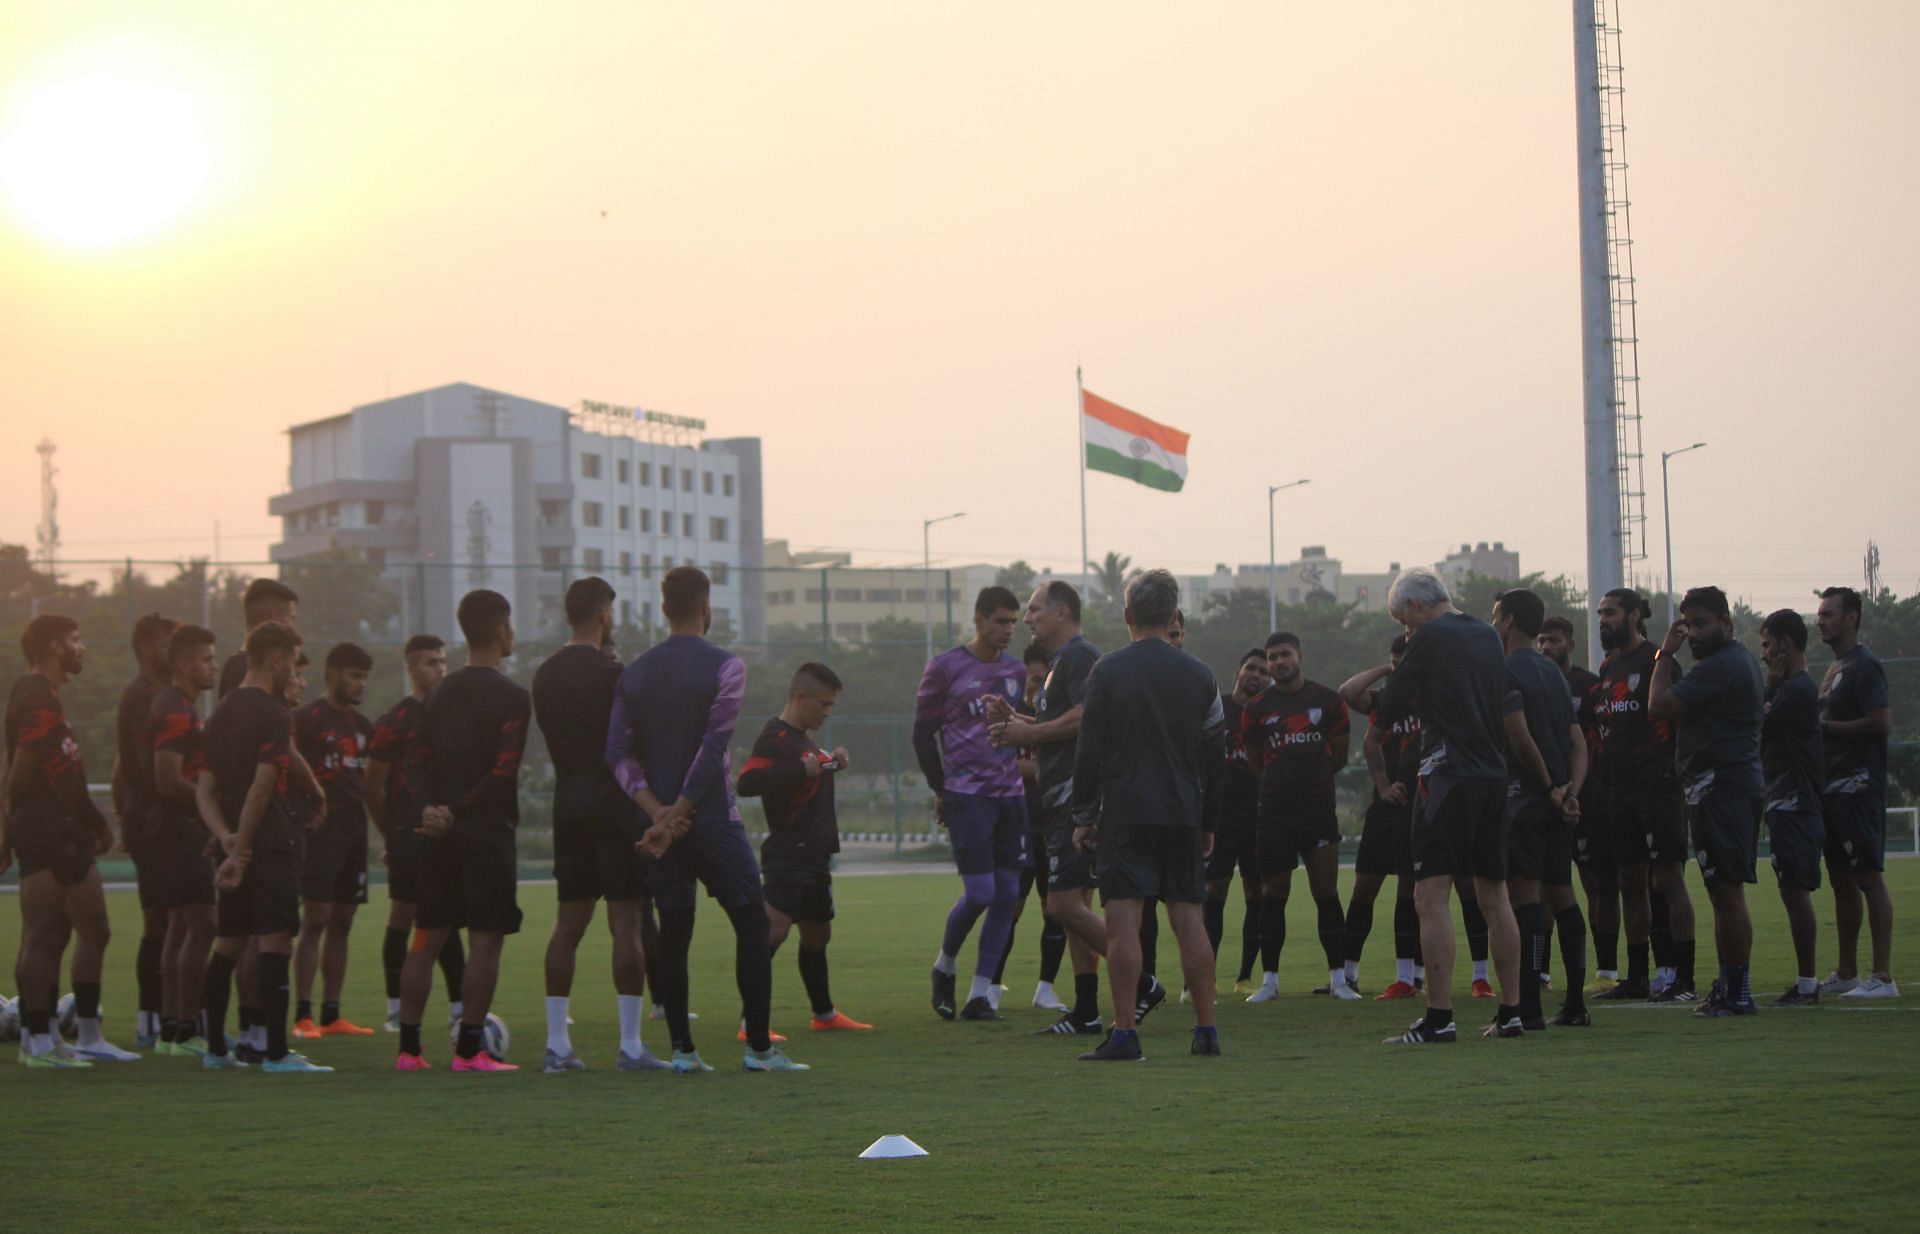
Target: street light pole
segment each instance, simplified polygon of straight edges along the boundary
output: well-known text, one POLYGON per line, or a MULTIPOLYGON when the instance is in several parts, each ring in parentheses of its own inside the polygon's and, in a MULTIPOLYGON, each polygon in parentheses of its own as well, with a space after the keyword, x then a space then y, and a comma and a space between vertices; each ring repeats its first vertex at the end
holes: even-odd
POLYGON ((933 656, 931 576, 930 531, 935 524, 965 517, 965 511, 923 521, 923 569, 925 585, 923 591, 925 606, 926 655, 929 662, 933 656))
POLYGON ((1268 487, 1269 523, 1269 552, 1268 575, 1269 609, 1269 633, 1277 627, 1277 551, 1274 495, 1281 491, 1310 483, 1310 479, 1301 479, 1293 482, 1268 487))
POLYGON ((1676 601, 1673 577, 1673 557, 1671 525, 1670 492, 1668 474, 1668 463, 1671 458, 1703 447, 1708 443, 1698 442, 1678 450, 1661 452, 1661 461, 1665 547, 1667 606, 1667 624, 1670 629, 1676 618, 1676 601))

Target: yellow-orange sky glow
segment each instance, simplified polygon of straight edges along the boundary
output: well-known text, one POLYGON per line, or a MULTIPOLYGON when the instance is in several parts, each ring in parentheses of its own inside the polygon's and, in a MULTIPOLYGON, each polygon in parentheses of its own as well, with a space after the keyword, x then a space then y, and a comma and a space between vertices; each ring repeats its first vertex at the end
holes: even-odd
MULTIPOLYGON (((390 394, 462 379, 565 405, 586 397, 655 406, 768 440, 768 533, 886 563, 918 559, 920 518, 965 509, 935 540, 946 561, 1027 559, 1071 571, 1079 554, 1073 380, 1193 434, 1190 487, 1175 497, 1091 477, 1092 547, 1186 570, 1266 559, 1265 485, 1308 475, 1312 486, 1280 497, 1280 544, 1324 544, 1354 570, 1435 558, 1460 541, 1504 539, 1531 569, 1584 572, 1570 17, 1567 3, 902 4, 890 3, 253 4, 0 5, 0 541, 32 542, 40 436, 57 440, 68 558, 208 554, 218 519, 226 557, 259 560, 276 533, 265 499, 285 487, 285 427, 390 394), (46 144, 48 97, 71 112, 68 141, 46 144)), ((1913 476, 1920 242, 1913 229, 1920 6, 1626 2, 1624 15, 1650 512, 1658 548, 1658 449, 1706 439, 1711 447, 1674 465, 1679 581, 1716 581, 1761 606, 1804 601, 1813 586, 1856 581, 1869 534, 1901 592, 1920 584, 1920 502, 1913 476)))

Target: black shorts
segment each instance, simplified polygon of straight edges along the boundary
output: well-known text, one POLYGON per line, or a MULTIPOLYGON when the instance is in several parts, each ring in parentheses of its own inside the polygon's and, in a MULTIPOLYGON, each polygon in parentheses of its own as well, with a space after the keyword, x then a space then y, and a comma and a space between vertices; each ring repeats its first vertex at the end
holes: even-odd
POLYGON ((384 849, 388 896, 390 901, 416 905, 419 898, 421 849, 428 842, 412 830, 409 825, 392 827, 387 834, 384 849))
POLYGON ((1884 869, 1886 833, 1885 802, 1879 793, 1829 794, 1823 797, 1826 856, 1829 866, 1859 870, 1880 871, 1884 869))
POLYGON ((517 905, 517 859, 514 828, 503 820, 469 820, 455 823, 450 833, 438 840, 423 839, 419 871, 416 924, 423 929, 465 928, 482 932, 512 934, 520 930, 522 915, 517 905))
POLYGON ((214 905, 216 901, 213 879, 215 864, 208 850, 209 834, 197 820, 172 820, 144 846, 140 864, 140 896, 143 909, 164 911, 214 905))
POLYGON ((1506 827, 1504 820, 1505 780, 1496 778, 1468 779, 1441 774, 1420 777, 1417 795, 1418 808, 1412 823, 1413 876, 1417 879, 1470 876, 1492 880, 1505 880, 1508 866, 1506 827))
POLYGON ((1355 873, 1384 877, 1399 870, 1396 854, 1397 831, 1402 830, 1409 807, 1405 804, 1395 805, 1376 796, 1370 803, 1364 817, 1363 826, 1355 860, 1355 873))
POLYGON ((1686 861, 1688 853, 1685 800, 1678 787, 1612 792, 1608 805, 1608 829, 1613 845, 1614 862, 1617 868, 1639 865, 1680 863, 1686 861))
POLYGON ((1758 832, 1765 803, 1761 799, 1727 800, 1709 797, 1704 802, 1687 806, 1687 825, 1696 859, 1708 891, 1726 884, 1748 884, 1756 882, 1758 832))
POLYGON ((812 923, 831 922, 835 916, 831 874, 826 869, 788 866, 768 866, 763 870, 765 903, 795 922, 812 923))
POLYGON ((1329 814, 1293 817, 1269 814, 1259 820, 1257 836, 1258 867, 1262 877, 1284 875, 1305 862, 1310 854, 1330 846, 1337 849, 1340 839, 1336 817, 1329 814))
POLYGON ((1584 876, 1608 879, 1615 877, 1617 871, 1606 809, 1606 790, 1589 785, 1580 796, 1581 811, 1571 833, 1573 860, 1584 876))
POLYGON ((1809 892, 1820 890, 1822 881, 1822 862, 1825 828, 1821 814, 1804 811, 1768 810, 1763 817, 1769 834, 1772 866, 1780 888, 1792 887, 1809 892))
POLYGON ((1206 876, 1209 882, 1230 881, 1237 873, 1243 877, 1258 878, 1257 833, 1251 812, 1240 813, 1226 812, 1223 818, 1222 830, 1215 833, 1213 848, 1206 858, 1206 876))
POLYGON ((1074 824, 1070 808, 1064 803, 1054 808, 1041 808, 1045 818, 1044 833, 1047 861, 1048 892, 1088 889, 1097 886, 1099 881, 1095 854, 1075 849, 1073 842, 1074 824))
POLYGON ((609 802, 603 809, 588 816, 556 814, 553 825, 554 872, 559 902, 605 899, 610 902, 644 899, 650 892, 645 863, 634 848, 641 835, 638 808, 623 800, 619 803, 609 802))
POLYGON ((217 935, 224 938, 296 933, 300 925, 299 880, 293 853, 286 851, 262 852, 254 851, 238 887, 218 892, 217 935))
POLYGON ((307 902, 357 905, 367 903, 368 847, 365 826, 342 827, 329 823, 319 831, 309 834, 300 875, 300 897, 307 902))
POLYGON ((1548 886, 1569 886, 1572 880, 1573 830, 1563 814, 1536 789, 1522 788, 1516 795, 1510 783, 1506 807, 1506 823, 1508 834, 1508 877, 1531 879, 1548 886))
POLYGON ((16 809, 9 821, 10 842, 23 880, 43 870, 50 871, 61 887, 72 887, 84 881, 95 862, 90 838, 82 827, 59 810, 36 803, 16 809))
POLYGON ((1115 900, 1155 898, 1165 901, 1196 904, 1205 901, 1204 834, 1196 827, 1155 825, 1114 825, 1100 828, 1095 854, 1102 904, 1115 900))

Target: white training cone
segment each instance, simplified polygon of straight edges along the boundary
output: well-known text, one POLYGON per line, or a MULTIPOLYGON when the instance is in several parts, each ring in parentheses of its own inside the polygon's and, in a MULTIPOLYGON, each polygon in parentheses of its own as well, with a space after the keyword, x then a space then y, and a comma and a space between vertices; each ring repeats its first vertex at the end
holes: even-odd
POLYGON ((859 1155, 860 1159, 892 1159, 922 1157, 929 1155, 924 1149, 905 1135, 886 1135, 878 1139, 859 1155))

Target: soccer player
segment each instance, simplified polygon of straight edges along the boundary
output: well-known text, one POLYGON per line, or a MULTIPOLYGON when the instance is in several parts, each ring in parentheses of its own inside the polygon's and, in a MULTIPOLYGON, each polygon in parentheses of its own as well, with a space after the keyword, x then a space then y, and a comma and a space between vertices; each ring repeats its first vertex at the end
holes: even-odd
POLYGON ((128 1061, 141 1056, 109 1044, 101 1034, 99 1005, 104 953, 110 939, 108 916, 96 860, 113 842, 107 822, 89 797, 82 756, 58 694, 84 668, 85 644, 77 623, 64 615, 42 614, 29 621, 20 644, 29 671, 12 686, 5 716, 5 811, 0 811, 0 873, 19 858, 22 935, 16 971, 22 1022, 21 1063, 32 1068, 86 1067, 95 1061, 128 1061), (72 967, 79 1040, 70 1048, 57 1040, 52 1023, 62 958, 70 932, 77 938, 72 967))
POLYGON ((1824 779, 1824 752, 1818 712, 1819 692, 1806 670, 1807 627, 1803 617, 1789 608, 1767 615, 1759 630, 1766 673, 1766 697, 1762 736, 1762 764, 1766 782, 1764 821, 1770 838, 1771 861, 1788 922, 1797 965, 1795 981, 1774 1001, 1773 1006, 1816 1006, 1820 998, 1816 961, 1817 924, 1811 895, 1820 889, 1824 836, 1821 789, 1824 779))
POLYGON ((1277 966, 1286 931, 1285 913, 1295 864, 1304 864, 1318 915, 1318 929, 1329 972, 1328 992, 1337 999, 1357 1002, 1361 996, 1348 983, 1344 969, 1345 917, 1338 898, 1339 834, 1333 778, 1348 760, 1350 734, 1349 707, 1335 690, 1305 677, 1303 652, 1298 635, 1283 631, 1269 635, 1265 648, 1272 685, 1245 705, 1241 719, 1242 733, 1252 771, 1258 779, 1258 858, 1261 880, 1262 984, 1246 1001, 1257 1004, 1278 998, 1277 966))
POLYGON ((670 636, 634 659, 620 676, 605 741, 605 757, 620 785, 650 821, 636 849, 654 860, 649 876, 660 917, 661 960, 655 991, 662 995, 674 1044, 673 1069, 682 1075, 710 1071, 696 1050, 688 1023, 688 954, 694 926, 696 884, 703 885, 727 914, 735 932, 735 969, 748 1039, 743 1065, 750 1072, 805 1071, 773 1044, 768 1024, 771 993, 770 930, 757 861, 737 811, 729 775, 730 747, 747 681, 744 661, 705 639, 712 622, 708 575, 694 567, 680 565, 662 578, 662 606, 670 636))
POLYGON ((968 1020, 1000 1020, 989 995, 1009 944, 1022 869, 1031 867, 1025 790, 1014 749, 993 744, 989 736, 989 698, 1009 712, 1022 697, 1026 670, 1007 652, 1019 614, 1019 601, 1007 587, 983 587, 974 606, 974 636, 968 643, 937 655, 928 662, 916 694, 912 742, 923 775, 935 795, 937 816, 948 832, 963 891, 948 913, 931 977, 933 1011, 944 1019, 955 1019, 957 959, 968 933, 984 911, 972 986, 957 1015, 968 1020))
POLYGON ((1390 721, 1402 715, 1417 714, 1423 726, 1417 807, 1412 830, 1412 863, 1428 982, 1426 1015, 1389 1043, 1420 1044, 1452 1043, 1458 1036, 1452 1008, 1452 974, 1455 946, 1449 899, 1457 876, 1472 875, 1476 898, 1485 917, 1501 996, 1494 1021, 1499 1037, 1523 1035, 1517 1004, 1519 950, 1517 930, 1506 889, 1507 858, 1503 808, 1505 779, 1503 703, 1506 673, 1502 640, 1487 624, 1456 610, 1443 580, 1428 567, 1411 567, 1397 575, 1388 593, 1389 613, 1408 630, 1407 649, 1398 670, 1384 665, 1357 676, 1353 684, 1390 721))
POLYGON ((795 671, 784 710, 764 726, 738 778, 738 796, 762 798, 769 831, 760 851, 772 953, 776 952, 797 923, 800 936, 798 967, 812 1009, 812 1031, 869 1030, 873 1027, 839 1012, 832 998, 826 952, 835 915, 829 862, 839 846, 834 797, 834 774, 849 767, 849 755, 842 746, 829 753, 818 746, 813 737, 828 720, 844 686, 828 666, 810 661, 795 671))
MULTIPOLYGON (((1016 749, 1016 759, 1025 789, 1024 803, 1029 839, 1029 853, 1035 855, 1029 867, 1021 873, 1019 893, 1007 947, 988 999, 997 1011, 1003 986, 1006 958, 1012 954, 1015 936, 1030 894, 1037 891, 1042 910, 1039 976, 1031 1006, 1060 1013, 1069 1010, 1053 989, 1068 945, 1065 929, 1044 910, 1048 888, 1044 855, 1045 845, 1037 799, 1037 765, 1032 749, 1016 749)), ((1037 644, 1029 643, 1021 655, 1025 677, 1022 702, 1016 709, 1021 715, 1034 716, 1036 702, 1048 671, 1050 654, 1037 644)))
POLYGON ((1688 832, 1714 913, 1714 938, 1721 973, 1695 1015, 1706 1018, 1757 1014, 1750 983, 1751 922, 1743 886, 1756 881, 1757 841, 1766 795, 1760 755, 1765 696, 1762 672, 1753 654, 1734 638, 1731 610, 1721 588, 1707 586, 1690 589, 1681 599, 1678 619, 1668 631, 1654 661, 1649 703, 1653 716, 1677 724, 1675 746, 1686 799, 1688 832), (1674 660, 1684 641, 1694 661, 1693 669, 1681 678, 1674 660))
POLYGON ((547 1040, 542 1072, 555 1075, 585 1069, 570 1041, 569 1014, 577 948, 593 918, 596 901, 604 897, 612 943, 612 975, 620 1034, 615 1067, 623 1071, 666 1070, 671 1064, 653 1055, 640 1039, 646 966, 642 922, 648 891, 642 860, 634 846, 641 836, 637 809, 614 778, 605 760, 605 740, 622 665, 610 652, 616 592, 604 579, 590 575, 570 583, 564 601, 571 639, 540 664, 532 683, 532 706, 554 766, 553 828, 554 868, 559 904, 545 959, 547 1040))
POLYGON ((1571 620, 1553 615, 1544 620, 1535 648, 1558 665, 1566 679, 1588 755, 1589 774, 1581 793, 1579 815, 1573 830, 1574 863, 1587 899, 1586 921, 1594 947, 1595 977, 1608 988, 1618 979, 1619 894, 1611 840, 1604 830, 1607 820, 1604 791, 1597 788, 1597 747, 1591 694, 1599 676, 1574 661, 1573 654, 1577 645, 1571 620))
POLYGON ((1213 955, 1202 922, 1206 850, 1218 824, 1225 757, 1223 708, 1217 683, 1203 664, 1172 647, 1167 635, 1177 611, 1178 585, 1166 570, 1150 570, 1129 583, 1123 612, 1133 642, 1094 665, 1087 686, 1072 775, 1073 843, 1083 852, 1093 850, 1106 917, 1107 947, 1115 997, 1115 1029, 1081 1061, 1137 1061, 1143 1057, 1137 1031, 1137 1008, 1124 997, 1139 981, 1140 919, 1146 899, 1163 901, 1179 947, 1185 985, 1192 993, 1195 1022, 1190 1053, 1213 1057, 1221 1053, 1214 1017, 1213 955))
POLYGON ((1833 889, 1838 940, 1837 967, 1821 991, 1851 999, 1898 997, 1898 989, 1891 975, 1893 905, 1884 875, 1888 737, 1893 723, 1886 677, 1881 663, 1858 639, 1863 612, 1861 596, 1851 588, 1831 587, 1823 592, 1816 616, 1820 636, 1836 657, 1821 681, 1820 708, 1826 760, 1826 782, 1823 795, 1826 865, 1833 889), (1872 947, 1872 967, 1864 980, 1860 979, 1857 956, 1864 900, 1872 947))
MULTIPOLYGON (((1372 925, 1374 901, 1389 872, 1395 876, 1394 934, 1396 958, 1396 979, 1375 996, 1375 1002, 1415 997, 1419 987, 1419 923, 1411 864, 1411 829, 1418 770, 1419 718, 1410 714, 1390 721, 1376 711, 1370 712, 1362 750, 1373 786, 1355 864, 1355 879, 1346 919, 1348 983, 1357 989, 1358 959, 1372 925)), ((1389 643, 1389 668, 1397 668, 1404 655, 1407 639, 1402 633, 1389 643)), ((1350 708, 1361 702, 1364 692, 1350 680, 1339 689, 1350 708)))
MULTIPOLYGON (((298 629, 298 596, 294 589, 277 580, 261 577, 250 581, 242 596, 243 619, 248 633, 266 622, 279 622, 298 629)), ((222 699, 240 684, 249 669, 245 651, 240 650, 229 657, 222 667, 218 684, 218 696, 222 699)))
POLYGON ((303 919, 295 950, 296 1011, 292 1035, 300 1040, 332 1035, 371 1035, 375 1030, 359 1026, 340 1016, 340 1003, 348 960, 348 942, 358 906, 366 902, 368 866, 365 766, 373 725, 360 710, 373 664, 371 655, 353 643, 340 643, 329 650, 324 665, 324 696, 294 713, 295 748, 313 770, 324 791, 324 813, 308 836, 302 870, 303 919), (317 968, 324 972, 321 1020, 314 1022, 311 995, 317 968))
POLYGON ((154 823, 148 722, 155 698, 166 686, 169 678, 168 639, 178 623, 153 611, 135 621, 131 641, 137 672, 122 691, 116 715, 116 752, 111 771, 112 798, 120 826, 121 845, 134 862, 141 905, 143 929, 136 956, 136 985, 139 1002, 135 1045, 143 1050, 159 1044, 164 995, 162 961, 169 915, 156 901, 149 861, 154 823))
MULTIPOLYGON (((419 835, 420 805, 410 787, 407 768, 426 700, 447 674, 444 640, 433 634, 415 634, 402 648, 410 692, 376 720, 368 742, 364 783, 367 815, 383 839, 383 863, 387 869, 389 914, 381 948, 387 998, 386 1032, 399 1033, 400 985, 419 898, 419 862, 424 839, 419 835)), ((449 1003, 449 1021, 458 1021, 466 955, 460 931, 450 930, 438 959, 449 1003)))
POLYGON ((400 1045, 395 1069, 409 1072, 429 1068, 422 1052, 421 1025, 434 965, 452 929, 467 928, 469 953, 462 986, 453 1071, 486 1073, 519 1069, 484 1050, 484 1030, 496 988, 505 937, 518 932, 523 918, 517 904, 518 777, 531 714, 530 695, 504 675, 503 664, 514 652, 516 638, 509 601, 498 592, 480 588, 464 595, 455 614, 467 646, 467 665, 449 674, 427 700, 413 751, 414 793, 422 805, 419 833, 427 840, 421 852, 416 941, 403 968, 400 1045))
POLYGON ((1039 1034, 1098 1035, 1102 1032, 1097 964, 1105 949, 1106 923, 1089 906, 1097 878, 1092 854, 1074 845, 1071 809, 1072 772, 1088 677, 1101 652, 1081 632, 1081 597, 1071 585, 1056 579, 1039 585, 1029 599, 1024 618, 1033 641, 1052 656, 1032 717, 1019 716, 1003 699, 988 703, 993 742, 1035 751, 1037 807, 1046 848, 1048 913, 1068 932, 1068 948, 1075 977, 1074 1005, 1039 1034))
POLYGON ((1595 996, 1601 1001, 1633 1001, 1656 997, 1650 986, 1648 964, 1655 918, 1649 890, 1658 890, 1666 900, 1676 973, 1673 982, 1656 996, 1661 1003, 1694 1002, 1694 913, 1683 875, 1686 846, 1684 798, 1676 774, 1670 723, 1650 713, 1647 700, 1656 648, 1644 635, 1649 606, 1633 589, 1616 589, 1603 596, 1597 608, 1602 645, 1608 654, 1590 697, 1598 752, 1597 771, 1605 787, 1606 832, 1613 844, 1628 955, 1627 976, 1616 986, 1595 996))
POLYGON ((299 923, 299 887, 293 825, 278 787, 292 764, 292 716, 285 702, 301 653, 301 636, 285 623, 268 622, 254 628, 246 638, 247 672, 216 708, 204 731, 206 765, 196 783, 198 811, 226 855, 214 879, 219 892, 217 936, 207 970, 203 1007, 207 1042, 201 1065, 210 1070, 245 1066, 228 1052, 225 1033, 226 1008, 236 964, 250 939, 257 953, 265 1043, 262 1070, 272 1073, 329 1073, 288 1048, 289 970, 293 937, 299 923))
POLYGON ((1544 1031, 1547 1025, 1541 1006, 1541 978, 1548 950, 1547 912, 1558 919, 1568 981, 1567 1000, 1553 1022, 1562 1027, 1590 1027, 1591 1020, 1584 1006, 1585 926, 1572 890, 1572 826, 1579 813, 1579 793, 1586 775, 1586 747, 1562 670, 1535 648, 1545 616, 1545 603, 1530 589, 1510 589, 1496 596, 1492 624, 1506 648, 1506 689, 1502 706, 1508 748, 1504 822, 1509 838, 1508 883, 1520 942, 1519 1009, 1525 1031, 1544 1031))
POLYGON ((154 816, 149 855, 155 904, 168 918, 162 953, 162 1021, 156 1054, 197 1057, 205 1050, 196 1044, 209 950, 216 935, 215 893, 208 853, 209 831, 199 815, 197 781, 205 765, 202 725, 196 708, 199 695, 213 688, 217 674, 214 634, 201 626, 182 625, 169 637, 170 684, 154 699, 145 728, 151 746, 147 757, 154 816))
MULTIPOLYGON (((1265 651, 1256 647, 1244 653, 1236 671, 1232 690, 1222 694, 1225 769, 1222 777, 1219 826, 1207 857, 1207 900, 1202 914, 1216 958, 1224 935, 1225 906, 1236 875, 1241 879, 1245 909, 1242 934, 1243 951, 1240 983, 1248 983, 1258 944, 1259 880, 1257 860, 1257 816, 1258 780, 1252 771, 1240 725, 1243 708, 1266 688, 1269 680, 1265 651)), ((1251 984, 1241 993, 1252 993, 1251 984)))

